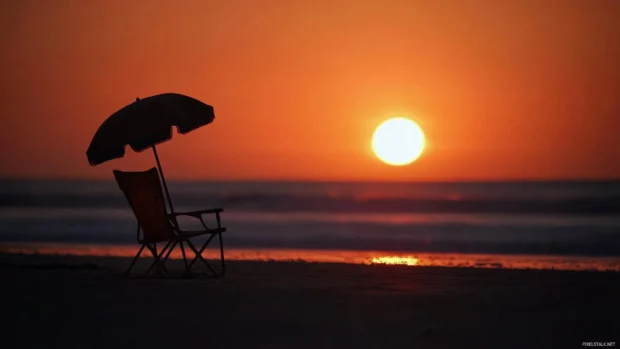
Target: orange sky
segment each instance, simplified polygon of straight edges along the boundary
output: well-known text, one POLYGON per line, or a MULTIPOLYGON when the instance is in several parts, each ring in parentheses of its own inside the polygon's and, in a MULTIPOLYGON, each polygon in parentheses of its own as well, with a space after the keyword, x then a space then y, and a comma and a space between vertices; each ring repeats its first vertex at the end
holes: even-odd
POLYGON ((429 1, 399 0, 254 0, 238 1, 2 0, 0 14, 1 78, 0 176, 111 178, 111 169, 145 169, 153 165, 152 153, 128 153, 127 158, 91 168, 84 154, 95 131, 106 117, 137 98, 170 91, 187 94, 214 106, 217 120, 211 125, 162 145, 160 151, 167 177, 190 179, 461 180, 561 178, 620 178, 620 79, 620 0, 429 1), (373 130, 385 117, 408 116, 420 123, 427 136, 427 150, 414 165, 390 168, 371 155, 370 141, 373 130))

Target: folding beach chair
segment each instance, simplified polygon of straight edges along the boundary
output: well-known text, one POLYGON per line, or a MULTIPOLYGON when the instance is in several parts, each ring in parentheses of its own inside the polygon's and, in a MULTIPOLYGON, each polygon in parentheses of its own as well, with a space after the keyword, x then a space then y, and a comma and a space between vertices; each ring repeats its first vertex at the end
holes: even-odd
POLYGON ((145 275, 149 275, 153 269, 156 273, 164 276, 168 274, 165 263, 176 246, 180 245, 186 272, 190 275, 193 264, 199 260, 205 264, 213 277, 222 277, 225 273, 225 265, 222 234, 227 229, 221 226, 220 219, 223 208, 210 209, 191 212, 167 213, 158 171, 155 167, 147 171, 139 172, 131 172, 113 171, 117 183, 127 199, 138 221, 137 232, 137 240, 141 247, 124 275, 128 275, 146 246, 155 260, 148 269, 145 275), (220 267, 218 272, 203 258, 202 254, 216 235, 218 237, 220 253, 220 267), (181 230, 177 220, 178 216, 186 216, 195 218, 201 221, 203 229, 195 231, 181 230), (207 214, 216 214, 217 228, 208 228, 203 218, 207 214), (209 236, 201 248, 197 249, 189 239, 205 235, 209 236), (194 252, 195 256, 188 264, 185 252, 184 243, 194 252), (164 247, 158 252, 157 243, 163 243, 164 247))

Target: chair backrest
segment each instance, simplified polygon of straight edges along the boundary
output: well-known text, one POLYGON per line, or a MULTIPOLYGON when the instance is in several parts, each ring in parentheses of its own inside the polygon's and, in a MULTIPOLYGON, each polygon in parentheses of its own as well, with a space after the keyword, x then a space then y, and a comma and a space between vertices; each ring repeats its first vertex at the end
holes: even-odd
POLYGON ((158 172, 155 167, 149 170, 140 172, 126 172, 114 170, 114 176, 121 190, 124 194, 130 205, 134 213, 143 232, 143 240, 146 242, 153 242, 166 241, 174 238, 175 236, 172 226, 168 219, 167 212, 158 172))

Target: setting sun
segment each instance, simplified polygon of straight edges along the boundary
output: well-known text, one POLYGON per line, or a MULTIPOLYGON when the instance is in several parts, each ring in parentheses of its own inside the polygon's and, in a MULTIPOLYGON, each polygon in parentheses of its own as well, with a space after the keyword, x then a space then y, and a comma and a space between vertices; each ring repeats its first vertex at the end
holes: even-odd
POLYGON ((419 126, 414 122, 406 118, 392 118, 381 123, 376 129, 372 138, 372 148, 378 158, 385 163, 394 166, 401 166, 409 164, 416 160, 421 154, 424 149, 425 142, 423 132, 419 126))

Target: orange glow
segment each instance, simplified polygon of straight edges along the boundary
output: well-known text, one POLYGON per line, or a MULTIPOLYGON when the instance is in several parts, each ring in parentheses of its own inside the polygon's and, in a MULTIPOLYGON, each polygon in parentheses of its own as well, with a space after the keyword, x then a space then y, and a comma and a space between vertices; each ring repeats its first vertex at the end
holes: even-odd
POLYGON ((370 263, 373 264, 401 265, 414 266, 418 265, 419 260, 417 258, 408 256, 386 256, 382 257, 373 257, 370 263))
MULTIPOLYGON (((311 250, 269 249, 226 249, 226 260, 269 261, 286 261, 310 263, 316 262, 331 263, 390 265, 405 265, 423 267, 464 267, 487 268, 533 269, 582 270, 620 271, 620 258, 614 257, 583 257, 549 256, 487 255, 438 253, 416 253, 415 257, 404 254, 399 256, 380 251, 311 250)), ((133 257, 139 248, 133 245, 102 245, 38 243, 5 243, 0 245, 0 253, 85 256, 106 257, 133 257)), ((174 259, 182 259, 180 249, 176 249, 169 258, 174 259)), ((216 252, 209 251, 205 254, 206 258, 218 257, 216 252)))
POLYGON ((3 19, 1 72, 3 88, 3 124, 0 130, 0 176, 31 176, 111 179, 111 169, 142 170, 153 166, 152 153, 128 154, 122 159, 91 168, 84 153, 94 133, 107 116, 138 98, 169 91, 187 94, 215 106, 215 123, 161 145, 159 153, 169 179, 346 180, 476 180, 566 178, 620 178, 620 153, 618 149, 620 70, 620 1, 419 1, 405 0, 356 2, 343 0, 323 1, 187 1, 181 6, 172 1, 75 1, 71 2, 22 0, 2 8, 3 19), (414 116, 428 138, 425 153, 413 166, 391 167, 377 161, 368 144, 377 125, 391 115, 414 116))

